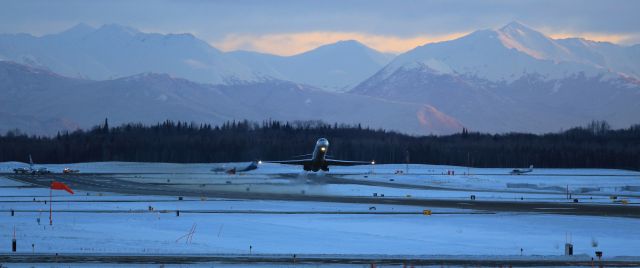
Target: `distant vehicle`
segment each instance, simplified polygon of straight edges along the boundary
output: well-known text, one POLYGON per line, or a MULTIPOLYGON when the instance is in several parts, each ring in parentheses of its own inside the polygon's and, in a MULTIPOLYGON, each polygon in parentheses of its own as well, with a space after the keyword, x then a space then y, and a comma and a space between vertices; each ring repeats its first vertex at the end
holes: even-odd
POLYGON ((274 163, 294 165, 302 165, 305 171, 311 171, 316 172, 320 170, 329 171, 329 165, 341 166, 345 166, 364 165, 374 164, 376 162, 352 161, 339 160, 331 159, 326 159, 327 155, 329 146, 328 140, 324 138, 317 139, 317 141, 310 159, 293 160, 277 161, 265 161, 269 163, 274 163))
POLYGON ((527 169, 513 169, 510 173, 510 174, 515 175, 521 175, 523 174, 532 172, 534 167, 533 165, 529 165, 531 166, 527 169))
POLYGON ((245 172, 257 169, 258 167, 258 161, 253 161, 246 166, 242 165, 231 165, 223 164, 223 165, 212 168, 211 171, 216 172, 230 174, 235 174, 238 172, 245 172))
POLYGON ((63 174, 70 174, 79 173, 79 170, 75 169, 65 168, 63 170, 63 174))

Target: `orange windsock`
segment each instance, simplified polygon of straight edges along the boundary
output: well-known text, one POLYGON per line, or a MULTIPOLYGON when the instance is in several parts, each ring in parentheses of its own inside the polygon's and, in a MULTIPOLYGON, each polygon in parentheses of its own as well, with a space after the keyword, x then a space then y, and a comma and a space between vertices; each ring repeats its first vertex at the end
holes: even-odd
POLYGON ((64 190, 70 193, 70 194, 74 194, 73 190, 68 186, 65 184, 61 182, 53 181, 51 184, 51 189, 58 190, 64 190))

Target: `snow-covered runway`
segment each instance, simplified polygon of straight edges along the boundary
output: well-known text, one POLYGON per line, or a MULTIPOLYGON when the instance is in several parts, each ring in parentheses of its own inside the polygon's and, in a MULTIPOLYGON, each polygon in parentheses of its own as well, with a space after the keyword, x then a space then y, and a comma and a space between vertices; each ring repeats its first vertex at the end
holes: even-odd
MULTIPOLYGON (((53 191, 54 226, 48 226, 48 189, 9 179, 9 175, 0 176, 0 240, 10 242, 15 227, 19 253, 124 254, 247 254, 338 254, 375 255, 471 255, 475 256, 506 255, 563 255, 565 242, 570 238, 576 254, 593 256, 595 251, 604 251, 605 257, 622 256, 640 256, 640 233, 636 232, 638 219, 633 217, 610 217, 606 214, 572 215, 545 210, 544 203, 551 209, 574 205, 559 188, 569 188, 573 198, 578 198, 581 206, 636 209, 639 196, 640 172, 603 170, 540 170, 530 175, 514 176, 505 175, 504 169, 474 170, 468 174, 465 167, 411 166, 409 174, 394 174, 405 165, 378 165, 372 174, 368 167, 337 168, 326 175, 330 178, 322 182, 309 182, 315 175, 305 177, 291 167, 269 166, 241 175, 214 174, 203 164, 89 163, 68 165, 47 165, 54 171, 67 167, 77 168, 86 174, 117 174, 117 180, 133 182, 135 187, 173 187, 177 194, 181 189, 187 193, 219 188, 249 195, 277 190, 280 186, 300 196, 324 195, 336 198, 365 198, 363 202, 323 202, 319 200, 298 201, 252 198, 220 198, 208 195, 179 195, 117 193, 92 189, 76 189, 76 195, 53 191), (472 206, 426 207, 418 204, 432 200, 448 200, 454 204, 473 204, 482 201, 500 203, 511 202, 536 203, 539 209, 532 211, 503 211, 477 210, 472 206), (386 184, 362 184, 340 183, 339 179, 382 182, 386 184), (454 169, 457 175, 442 175, 443 171, 454 169), (431 216, 423 215, 425 208, 433 212, 431 216), (387 202, 369 202, 369 200, 391 200, 387 202), (412 200, 406 204, 394 200, 412 200), (469 200, 469 195, 476 195, 476 200, 469 200), (289 175, 277 177, 278 172, 289 175), (414 189, 406 185, 422 186, 414 189), (403 184, 396 188, 393 183, 403 184)), ((0 170, 5 172, 20 163, 0 163, 0 170)), ((77 182, 85 177, 77 175, 68 181, 77 182)), ((0 252, 9 253, 9 243, 0 252)), ((64 178, 54 174, 51 178, 64 178)))

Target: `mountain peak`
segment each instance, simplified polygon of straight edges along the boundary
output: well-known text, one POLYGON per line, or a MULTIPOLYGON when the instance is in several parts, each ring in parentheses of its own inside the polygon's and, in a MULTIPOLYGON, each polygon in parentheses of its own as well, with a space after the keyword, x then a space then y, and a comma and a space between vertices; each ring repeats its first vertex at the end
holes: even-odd
POLYGON ((358 47, 366 47, 365 45, 360 42, 356 40, 350 39, 352 40, 341 40, 335 43, 327 45, 327 46, 331 46, 331 45, 335 46, 339 46, 358 47))
POLYGON ((85 36, 95 31, 96 29, 91 26, 84 23, 79 23, 61 32, 56 34, 51 34, 47 36, 62 36, 76 38, 85 36))
POLYGON ((497 31, 498 37, 505 47, 518 50, 531 56, 538 59, 551 59, 559 61, 575 60, 572 54, 565 48, 558 44, 552 39, 540 32, 526 26, 521 23, 515 21, 508 24, 497 31))
POLYGON ((359 57, 369 58, 379 65, 383 65, 389 62, 391 57, 374 49, 369 47, 362 43, 356 40, 343 40, 333 43, 327 44, 298 55, 303 56, 316 55, 313 57, 318 57, 322 58, 327 57, 336 57, 344 59, 359 57))
POLYGON ((527 26, 526 26, 520 22, 516 21, 513 21, 511 22, 499 29, 502 32, 517 32, 515 31, 524 32, 537 32, 531 28, 527 26))
POLYGON ((315 51, 319 51, 340 50, 360 50, 362 49, 367 50, 372 49, 365 45, 355 40, 342 40, 334 43, 328 44, 326 44, 307 52, 315 51))
POLYGON ((91 26, 87 24, 83 23, 79 23, 63 32, 68 33, 86 33, 94 31, 96 29, 91 26))
POLYGON ((130 27, 117 24, 103 24, 97 31, 101 32, 114 33, 125 33, 130 35, 134 35, 138 33, 139 33, 139 31, 135 29, 130 27))

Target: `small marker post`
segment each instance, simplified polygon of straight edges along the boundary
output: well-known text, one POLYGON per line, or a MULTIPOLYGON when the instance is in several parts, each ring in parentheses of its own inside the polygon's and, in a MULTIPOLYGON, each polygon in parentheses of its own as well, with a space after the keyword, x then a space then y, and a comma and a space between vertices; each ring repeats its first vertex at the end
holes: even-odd
POLYGON ((16 252, 17 251, 17 247, 16 232, 15 226, 14 225, 14 229, 12 241, 12 252, 16 252))

